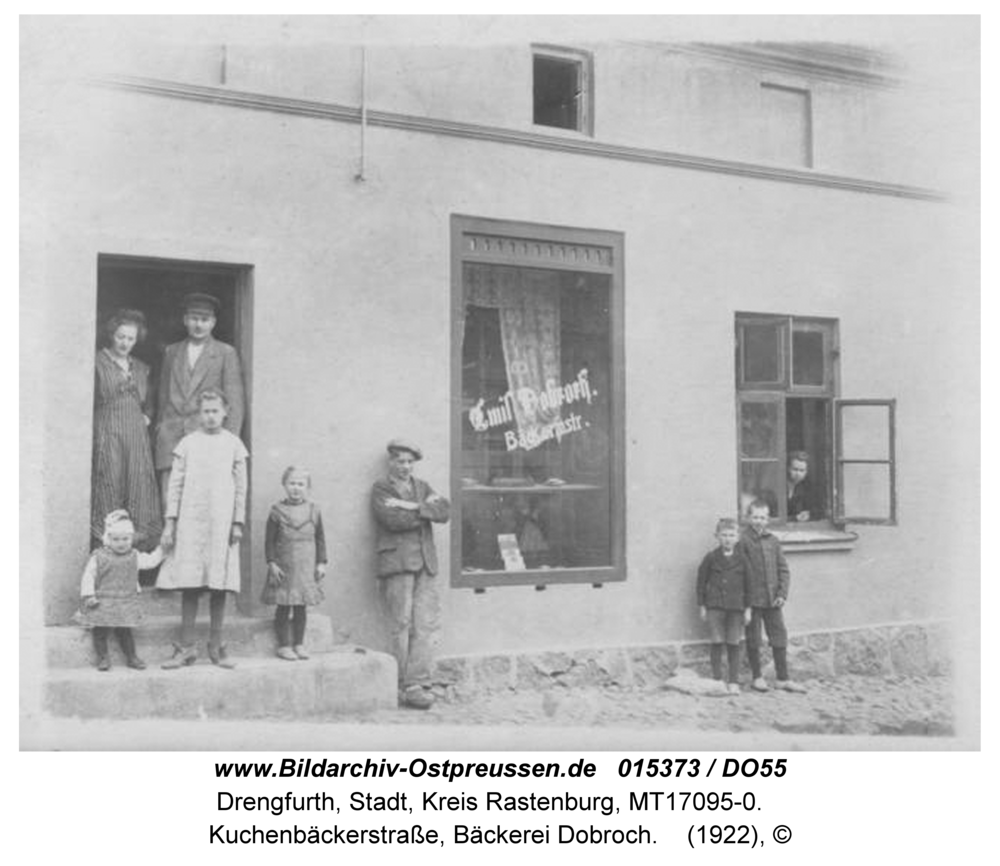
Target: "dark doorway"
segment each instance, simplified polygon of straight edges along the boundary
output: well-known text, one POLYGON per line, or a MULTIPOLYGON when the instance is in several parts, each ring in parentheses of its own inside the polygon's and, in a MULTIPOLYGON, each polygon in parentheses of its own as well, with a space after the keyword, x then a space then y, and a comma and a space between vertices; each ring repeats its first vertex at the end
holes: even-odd
MULTIPOLYGON (((151 367, 151 386, 156 389, 166 345, 185 339, 186 333, 183 318, 182 299, 189 292, 200 292, 214 295, 222 304, 212 336, 234 346, 239 353, 244 380, 246 412, 240 436, 251 451, 252 305, 252 265, 230 264, 101 254, 98 258, 96 348, 104 344, 104 325, 117 308, 139 309, 146 317, 148 329, 147 339, 135 348, 134 355, 151 367)), ((250 589, 249 558, 251 525, 248 520, 242 548, 242 596, 250 589)), ((142 575, 144 584, 152 581, 156 575, 142 575)))

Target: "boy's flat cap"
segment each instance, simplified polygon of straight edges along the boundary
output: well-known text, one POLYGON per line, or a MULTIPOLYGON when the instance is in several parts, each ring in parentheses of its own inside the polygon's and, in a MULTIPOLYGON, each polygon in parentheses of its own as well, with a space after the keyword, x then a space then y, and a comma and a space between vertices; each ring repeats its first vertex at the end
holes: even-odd
POLYGON ((393 453, 397 451, 407 451, 413 454, 416 460, 422 460, 423 456, 422 450, 408 439, 402 438, 395 438, 388 442, 386 448, 389 453, 393 453))

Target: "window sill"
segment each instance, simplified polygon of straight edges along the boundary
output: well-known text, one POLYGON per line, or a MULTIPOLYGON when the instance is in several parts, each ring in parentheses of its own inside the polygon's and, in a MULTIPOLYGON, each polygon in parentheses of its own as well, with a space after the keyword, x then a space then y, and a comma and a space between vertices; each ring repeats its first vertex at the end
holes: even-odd
POLYGON ((514 571, 464 570, 452 576, 452 588, 471 588, 477 591, 508 586, 533 586, 537 589, 544 589, 547 585, 564 584, 589 584, 597 586, 624 580, 625 576, 623 567, 591 567, 539 568, 514 571))
POLYGON ((594 134, 586 129, 550 125, 532 122, 531 127, 531 131, 543 134, 549 134, 557 136, 565 136, 571 139, 577 139, 594 140, 594 134))
POLYGON ((801 526, 793 528, 771 528, 771 532, 778 538, 782 545, 782 549, 785 554, 836 551, 851 551, 858 538, 857 533, 837 529, 830 525, 815 524, 808 526, 801 526))
POLYGON ((535 495, 540 494, 550 494, 564 492, 595 491, 604 489, 596 485, 564 482, 559 484, 516 484, 504 485, 466 484, 461 489, 463 493, 474 493, 498 495, 525 494, 535 495))

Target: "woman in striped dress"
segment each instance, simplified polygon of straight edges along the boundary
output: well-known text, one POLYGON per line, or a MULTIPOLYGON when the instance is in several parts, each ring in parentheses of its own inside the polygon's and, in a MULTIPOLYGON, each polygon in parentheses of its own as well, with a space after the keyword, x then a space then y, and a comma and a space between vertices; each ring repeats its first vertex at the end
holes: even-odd
POLYGON ((151 446, 147 430, 151 414, 150 371, 147 365, 130 355, 135 344, 146 336, 145 318, 140 311, 123 309, 116 312, 106 324, 107 346, 98 352, 96 362, 92 511, 91 524, 92 546, 99 546, 104 532, 104 517, 116 509, 125 509, 133 521, 136 532, 136 548, 149 551, 157 545, 162 529, 161 505, 153 467, 151 446))

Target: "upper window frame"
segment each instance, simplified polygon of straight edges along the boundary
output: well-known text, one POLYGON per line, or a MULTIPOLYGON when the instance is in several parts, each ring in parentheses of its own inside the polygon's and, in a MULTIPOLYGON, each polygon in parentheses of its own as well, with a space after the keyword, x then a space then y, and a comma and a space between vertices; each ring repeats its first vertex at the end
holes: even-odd
POLYGON ((736 338, 736 381, 738 391, 783 392, 792 396, 811 396, 837 398, 839 394, 839 361, 840 355, 839 322, 836 318, 736 311, 735 316, 736 338), (779 330, 779 377, 771 381, 747 379, 745 369, 745 326, 756 326, 773 325, 779 330), (824 357, 831 362, 824 367, 824 380, 822 384, 816 385, 797 383, 794 379, 794 336, 796 332, 820 332, 823 336, 824 357))
POLYGON ((815 165, 814 120, 813 92, 809 87, 793 86, 772 81, 760 81, 760 88, 761 109, 764 122, 766 123, 769 109, 768 96, 780 94, 799 97, 801 101, 802 121, 801 139, 798 144, 799 155, 797 159, 787 161, 802 168, 813 169, 815 165))
MULTIPOLYGON (((830 445, 824 459, 827 465, 830 488, 827 498, 828 516, 819 521, 802 523, 780 522, 775 532, 794 549, 849 549, 850 544, 844 541, 856 537, 849 533, 832 536, 821 528, 824 524, 842 530, 846 524, 898 525, 898 495, 896 399, 892 398, 842 398, 840 392, 840 320, 835 318, 736 311, 735 316, 735 361, 737 445, 736 477, 739 501, 742 453, 741 412, 744 403, 780 402, 779 415, 782 431, 787 438, 784 408, 789 398, 812 398, 828 401, 830 409, 829 423, 830 445), (851 512, 846 506, 845 467, 865 464, 885 466, 888 514, 881 516, 851 512), (886 453, 874 456, 845 454, 843 413, 846 408, 884 409, 886 453), (745 374, 745 326, 770 324, 777 327, 781 369, 773 382, 748 380, 745 374), (822 384, 808 385, 794 383, 794 334, 796 330, 823 333, 824 376, 822 384), (816 544, 809 543, 809 535, 815 536, 816 544)), ((779 449, 782 470, 787 463, 787 449, 782 438, 779 449)), ((779 504, 779 515, 784 516, 784 507, 779 504)))
POLYGON ((839 396, 839 361, 840 357, 839 322, 836 318, 742 311, 736 311, 734 318, 737 446, 736 461, 737 497, 738 507, 740 500, 743 456, 742 435, 742 408, 744 403, 777 403, 781 436, 775 457, 782 477, 787 468, 786 427, 785 409, 788 398, 812 398, 827 401, 829 405, 827 424, 829 440, 828 451, 821 456, 831 485, 825 498, 827 517, 801 524, 787 520, 783 481, 781 490, 776 491, 778 513, 771 516, 783 531, 791 533, 813 530, 818 526, 839 526, 843 523, 830 515, 837 514, 838 491, 833 473, 836 450, 835 409, 839 396), (746 330, 755 326, 774 326, 777 336, 777 373, 774 379, 764 380, 748 378, 746 370, 746 330), (824 378, 821 384, 803 384, 795 382, 794 336, 796 332, 822 333, 823 338, 824 378))
POLYGON ((593 54, 589 51, 547 44, 532 44, 531 49, 531 73, 532 91, 531 114, 533 127, 548 130, 558 129, 567 132, 576 132, 590 137, 594 136, 594 85, 593 54), (577 109, 577 124, 573 127, 539 123, 535 120, 535 58, 540 58, 575 63, 579 68, 580 83, 577 109))
POLYGON ((450 575, 452 588, 471 588, 478 591, 509 586, 528 585, 541 589, 550 584, 589 584, 596 586, 627 579, 626 545, 625 364, 624 233, 510 221, 455 214, 451 215, 451 469, 450 490, 454 516, 450 524, 450 575), (607 274, 611 280, 610 301, 611 381, 609 456, 610 464, 611 566, 533 569, 466 573, 462 571, 462 356, 465 300, 462 265, 469 262, 607 274))

